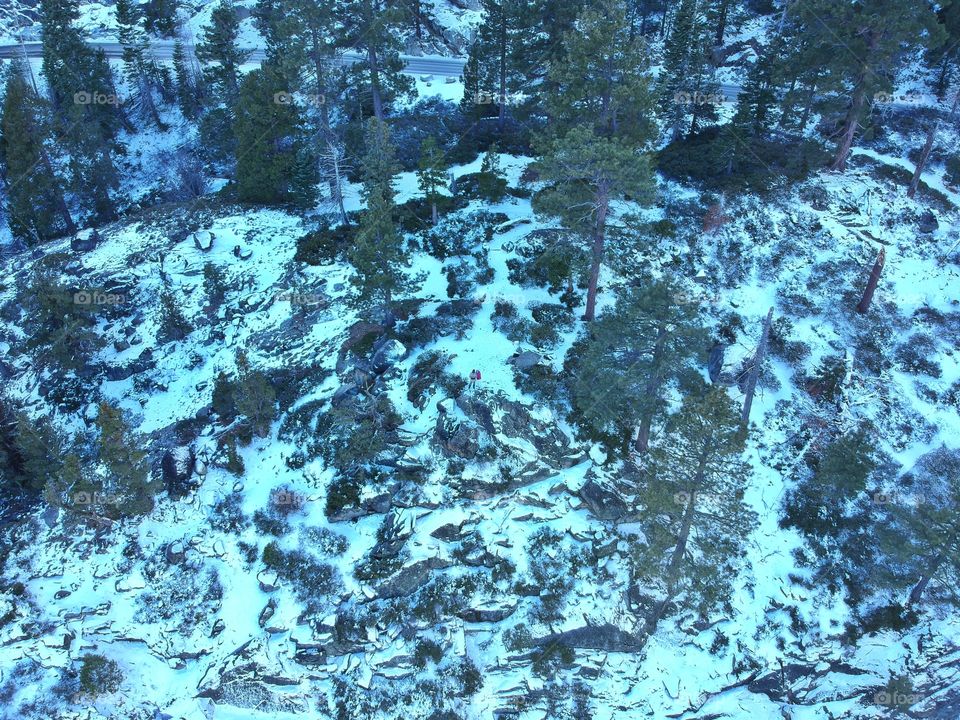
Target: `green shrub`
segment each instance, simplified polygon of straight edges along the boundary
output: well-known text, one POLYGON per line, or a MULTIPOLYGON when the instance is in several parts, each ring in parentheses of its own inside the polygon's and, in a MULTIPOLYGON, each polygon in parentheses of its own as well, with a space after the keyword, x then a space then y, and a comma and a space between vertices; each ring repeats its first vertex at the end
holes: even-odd
POLYGON ((92 697, 96 697, 115 692, 120 688, 123 677, 118 664, 102 655, 87 654, 82 657, 82 663, 80 671, 80 686, 82 691, 92 697))

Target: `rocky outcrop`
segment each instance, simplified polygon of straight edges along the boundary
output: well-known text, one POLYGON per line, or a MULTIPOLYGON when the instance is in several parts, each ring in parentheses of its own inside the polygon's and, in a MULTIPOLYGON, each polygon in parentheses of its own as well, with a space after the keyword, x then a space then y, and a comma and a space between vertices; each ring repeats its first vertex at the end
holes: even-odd
POLYGON ((580 488, 578 495, 597 519, 614 521, 623 517, 629 512, 629 508, 624 500, 613 490, 602 485, 594 479, 590 479, 580 488))
POLYGON ((412 594, 423 586, 429 578, 432 570, 446 568, 451 566, 451 562, 437 558, 429 558, 414 563, 403 568, 380 585, 376 590, 377 597, 381 599, 404 597, 412 594))
POLYGON ((596 626, 590 625, 560 633, 552 634, 537 640, 539 646, 559 643, 575 649, 598 650, 608 652, 639 652, 643 647, 643 640, 611 624, 608 623, 596 626))

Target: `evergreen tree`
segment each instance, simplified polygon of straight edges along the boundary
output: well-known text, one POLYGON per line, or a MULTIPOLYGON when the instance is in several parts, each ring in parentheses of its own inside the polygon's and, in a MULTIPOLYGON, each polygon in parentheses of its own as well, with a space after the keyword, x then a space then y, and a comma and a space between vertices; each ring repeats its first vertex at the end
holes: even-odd
POLYGON ((637 574, 646 581, 658 584, 661 598, 647 614, 646 631, 650 635, 671 604, 678 603, 696 609, 704 619, 711 608, 725 601, 731 578, 736 576, 735 561, 742 552, 742 544, 757 519, 742 499, 749 475, 749 467, 741 458, 744 445, 740 430, 738 409, 721 388, 695 392, 684 398, 681 410, 668 420, 666 437, 651 452, 652 466, 639 490, 638 499, 645 519, 644 542, 636 548, 634 559, 637 574))
POLYGON ((507 184, 500 166, 499 151, 496 144, 492 144, 482 158, 478 181, 478 189, 481 197, 491 202, 498 202, 504 197, 507 184))
POLYGON ((640 38, 633 39, 621 5, 611 3, 600 10, 585 10, 578 20, 576 29, 566 36, 564 61, 550 64, 550 79, 557 89, 546 102, 550 121, 546 135, 540 141, 543 157, 539 164, 542 178, 551 185, 535 199, 535 209, 561 217, 568 228, 589 239, 591 263, 584 319, 594 320, 599 277, 606 245, 606 229, 611 201, 628 197, 641 203, 651 198, 654 186, 650 156, 644 152, 655 131, 650 119, 652 103, 645 50, 640 38))
POLYGON ((139 449, 142 445, 133 436, 120 408, 107 402, 101 402, 97 419, 95 424, 98 431, 96 457, 103 472, 94 475, 91 497, 94 506, 108 517, 114 518, 147 513, 153 508, 153 498, 160 488, 160 481, 152 476, 145 451, 139 449))
POLYGON ((437 203, 440 196, 439 190, 447 184, 449 177, 446 168, 445 154, 431 135, 422 142, 420 150, 420 157, 417 174, 419 188, 431 206, 431 217, 433 225, 438 222, 438 213, 437 203))
POLYGON ((177 0, 148 0, 143 4, 144 22, 145 28, 148 33, 155 34, 165 37, 171 37, 175 34, 177 26, 177 20, 178 4, 177 0))
POLYGON ((639 426, 634 444, 636 451, 645 452, 648 448, 650 431, 653 420, 666 409, 664 395, 671 383, 690 373, 692 364, 706 344, 706 334, 698 323, 696 305, 684 300, 682 295, 670 282, 654 280, 632 289, 619 299, 616 308, 602 315, 592 326, 584 347, 577 352, 577 366, 570 383, 570 395, 576 419, 601 434, 613 434, 623 441, 639 426))
POLYGON ((130 87, 136 94, 142 108, 159 128, 164 129, 165 125, 160 118, 153 95, 154 90, 158 85, 161 79, 159 68, 150 56, 149 41, 146 31, 142 26, 141 8, 134 4, 134 0, 117 0, 115 7, 118 29, 118 37, 121 45, 126 77, 130 87))
POLYGON ((817 56, 833 55, 833 61, 823 69, 846 87, 849 99, 842 124, 837 133, 838 138, 832 168, 843 172, 862 119, 869 108, 869 100, 878 93, 891 90, 891 80, 904 59, 917 49, 919 43, 934 47, 942 42, 944 32, 931 5, 925 2, 905 3, 894 0, 874 0, 869 3, 837 3, 830 0, 812 0, 799 4, 795 10, 798 23, 808 35, 808 41, 817 51, 817 56))
POLYGON ((354 242, 349 250, 350 259, 358 273, 357 281, 366 297, 381 300, 389 311, 395 292, 404 288, 403 265, 406 259, 403 247, 403 239, 396 226, 392 177, 399 170, 387 125, 372 117, 368 122, 365 134, 366 152, 362 163, 363 177, 363 198, 366 204, 354 242))
POLYGON ((311 162, 304 146, 298 110, 287 91, 281 71, 266 63, 263 68, 247 74, 242 81, 234 125, 234 133, 237 139, 236 160, 237 191, 240 201, 271 204, 291 201, 299 189, 301 202, 312 205, 304 195, 312 186, 314 201, 316 181, 314 172, 312 184, 304 173, 310 169, 303 164, 311 162))
POLYGON ((531 52, 535 35, 534 23, 536 16, 527 0, 481 0, 480 4, 484 15, 484 22, 479 26, 477 36, 469 51, 468 66, 465 70, 465 77, 469 74, 469 88, 473 94, 464 96, 465 109, 476 115, 480 105, 493 101, 498 105, 498 127, 502 133, 505 125, 507 107, 513 100, 535 77, 538 64, 535 51, 531 52))
POLYGON ((43 242, 76 230, 72 217, 64 199, 61 182, 57 175, 46 146, 49 134, 42 120, 42 102, 24 76, 24 69, 18 61, 9 70, 0 123, 0 163, 3 167, 6 193, 8 224, 13 235, 30 244, 43 242))
POLYGON ((70 155, 70 186, 84 207, 100 221, 108 221, 117 216, 111 194, 119 186, 112 155, 116 134, 122 127, 132 132, 133 128, 122 109, 122 99, 116 89, 108 61, 102 49, 95 51, 86 45, 80 32, 74 25, 79 16, 76 0, 42 0, 40 5, 43 46, 43 73, 47 80, 59 132, 70 155))
POLYGON ((960 452, 942 447, 924 455, 898 483, 897 490, 891 495, 875 494, 874 500, 884 511, 876 527, 885 571, 895 581, 905 581, 911 589, 906 604, 911 607, 917 607, 932 593, 954 604, 960 602, 955 591, 960 577, 960 452))
POLYGON ((397 30, 405 22, 403 8, 398 5, 389 5, 383 0, 346 0, 344 8, 348 17, 347 31, 342 38, 343 45, 360 49, 365 54, 365 62, 355 64, 349 69, 356 83, 362 90, 363 95, 370 98, 374 117, 382 123, 385 119, 386 109, 391 98, 416 93, 412 80, 403 73, 404 65, 400 55, 401 46, 397 30))
POLYGON ((228 107, 232 107, 236 101, 239 91, 239 79, 240 67, 246 59, 246 54, 238 48, 239 28, 239 16, 230 0, 221 0, 211 13, 211 24, 203 29, 201 41, 196 45, 196 56, 198 60, 208 64, 205 72, 216 94, 217 100, 228 107))
POLYGON ((196 119, 200 109, 200 89, 198 85, 198 79, 187 59, 182 42, 178 39, 174 45, 172 60, 176 85, 176 98, 182 114, 189 119, 196 119))
MULTIPOLYGON (((940 46, 929 49, 928 58, 929 65, 938 67, 937 79, 934 86, 938 98, 942 101, 945 97, 952 78, 957 75, 960 62, 960 0, 946 0, 940 2, 937 14, 942 30, 943 42, 940 46)), ((956 90, 956 97, 960 97, 960 90, 956 90)))
POLYGON ((714 78, 714 69, 710 62, 711 41, 706 12, 707 6, 705 0, 681 0, 666 45, 664 61, 659 83, 660 107, 674 138, 679 139, 685 126, 689 122, 688 134, 694 134, 702 121, 708 121, 717 119, 716 103, 719 93, 719 87, 714 78))
POLYGON ((781 60, 782 46, 777 39, 772 44, 766 47, 749 70, 746 81, 737 98, 737 106, 733 121, 734 128, 739 132, 754 137, 765 135, 773 123, 772 110, 777 100, 778 71, 781 60))

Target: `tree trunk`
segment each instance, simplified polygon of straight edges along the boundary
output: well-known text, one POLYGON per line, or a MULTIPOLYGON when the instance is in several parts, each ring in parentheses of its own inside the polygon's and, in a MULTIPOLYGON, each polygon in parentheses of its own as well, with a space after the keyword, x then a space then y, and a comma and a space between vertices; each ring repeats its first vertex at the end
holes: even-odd
POLYGON ((502 134, 505 127, 506 97, 507 90, 506 85, 506 65, 507 43, 506 13, 505 9, 501 9, 501 24, 499 30, 499 100, 498 131, 502 134))
POLYGON ((938 128, 938 122, 934 121, 929 131, 918 163, 908 189, 907 193, 907 197, 913 198, 918 188, 921 178, 922 173, 927 163, 932 150, 938 128))
POLYGON ((604 253, 605 239, 605 225, 609 204, 609 191, 605 181, 601 181, 597 189, 597 218, 593 235, 591 251, 591 267, 586 302, 586 307, 583 319, 587 321, 593 321, 595 317, 596 299, 600 269, 604 253))
POLYGON ((803 133, 808 123, 814 102, 818 77, 815 77, 813 81, 810 83, 807 97, 802 115, 800 120, 799 129, 801 133, 803 133))
POLYGON ((868 63, 872 57, 878 40, 875 33, 871 33, 867 45, 867 52, 856 81, 851 105, 848 111, 835 158, 831 168, 841 172, 845 171, 847 158, 852 147, 866 98, 866 74, 871 71, 868 63))
MULTIPOLYGON (((654 346, 652 361, 653 372, 645 388, 645 393, 648 399, 658 393, 661 382, 661 377, 659 371, 659 364, 662 360, 663 350, 668 334, 666 327, 660 327, 654 346)), ((652 407, 643 414, 634 444, 635 451, 639 453, 646 453, 649 446, 649 437, 654 411, 652 407)))
POLYGON ((907 602, 907 607, 912 607, 920 603, 923 594, 933 576, 939 568, 945 558, 945 552, 940 552, 929 564, 927 569, 913 588, 907 602))
POLYGON ((752 368, 748 379, 744 402, 741 417, 741 424, 744 429, 748 428, 752 404, 762 364, 764 360, 772 317, 774 309, 771 306, 765 319, 758 347, 755 356, 754 364, 752 368))
POLYGON ((885 261, 885 249, 882 248, 872 270, 862 297, 856 309, 858 313, 864 314, 868 311, 878 284, 885 261))
POLYGON ((334 172, 334 176, 331 180, 331 188, 334 198, 337 203, 342 222, 346 227, 350 225, 349 219, 344 207, 342 187, 342 181, 338 148, 334 145, 332 137, 327 140, 331 157, 331 161, 334 172))
POLYGON ((656 628, 669 602, 675 596, 677 583, 679 579, 680 564, 685 553, 695 514, 696 493, 701 488, 704 479, 706 464, 712 448, 712 442, 709 438, 701 452, 696 473, 690 488, 687 503, 681 523, 681 527, 667 573, 667 591, 666 596, 657 606, 655 610, 647 619, 645 626, 645 635, 650 636, 656 628))
POLYGON ((722 48, 724 38, 727 20, 729 0, 721 0, 719 10, 719 14, 717 20, 717 25, 715 37, 715 45, 722 48))
POLYGON ((431 205, 431 212, 432 224, 435 225, 438 223, 438 210, 436 202, 432 200, 431 205))
POLYGON ((377 56, 375 48, 371 45, 368 49, 368 60, 371 76, 371 87, 374 115, 382 123, 385 119, 380 84, 379 68, 377 56))

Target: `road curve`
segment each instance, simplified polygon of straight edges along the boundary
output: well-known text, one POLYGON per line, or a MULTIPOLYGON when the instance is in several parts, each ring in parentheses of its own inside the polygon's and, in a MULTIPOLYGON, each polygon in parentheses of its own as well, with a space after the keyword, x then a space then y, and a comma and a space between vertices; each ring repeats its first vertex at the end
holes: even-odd
MULTIPOLYGON (((461 58, 441 56, 416 56, 402 55, 406 73, 418 75, 433 75, 449 77, 459 77, 462 73, 466 60, 461 58)), ((0 59, 11 59, 17 57, 42 58, 42 44, 38 42, 26 42, 21 44, 0 45, 0 59)), ((151 44, 151 54, 156 60, 167 61, 172 60, 174 48, 174 41, 156 41, 151 44)), ((108 58, 118 58, 122 57, 122 46, 115 42, 89 42, 92 47, 103 50, 108 58)), ((256 63, 265 60, 265 50, 261 48, 247 48, 247 61, 256 63)), ((355 52, 346 52, 336 60, 340 64, 352 64, 361 58, 360 54, 355 52)), ((195 57, 193 45, 184 45, 184 50, 190 55, 195 57)))

